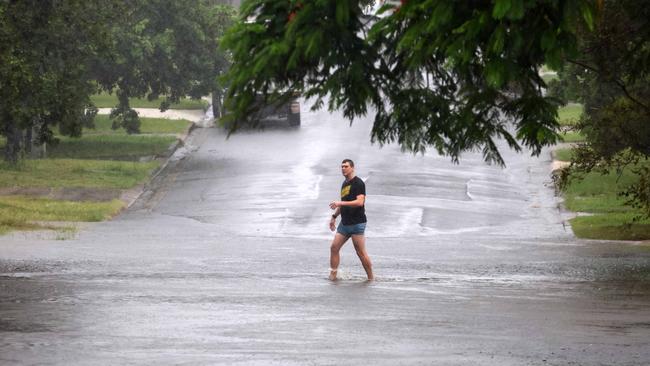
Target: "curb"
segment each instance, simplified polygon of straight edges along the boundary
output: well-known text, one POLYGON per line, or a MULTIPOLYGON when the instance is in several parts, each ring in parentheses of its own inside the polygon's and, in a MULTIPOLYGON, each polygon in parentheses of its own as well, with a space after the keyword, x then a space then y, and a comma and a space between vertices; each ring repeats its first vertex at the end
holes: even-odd
MULTIPOLYGON (((135 202, 146 192, 151 182, 159 176, 168 166, 171 160, 171 158, 179 148, 185 146, 186 141, 193 131, 199 128, 206 128, 199 125, 197 122, 191 121, 191 123, 184 133, 173 143, 172 143, 163 156, 156 158, 156 160, 162 161, 162 164, 150 174, 148 181, 144 183, 125 191, 120 195, 120 199, 126 204, 115 216, 132 207, 135 202)), ((210 119, 206 112, 202 120, 205 121, 210 119)), ((208 105, 208 110, 211 108, 208 105)))

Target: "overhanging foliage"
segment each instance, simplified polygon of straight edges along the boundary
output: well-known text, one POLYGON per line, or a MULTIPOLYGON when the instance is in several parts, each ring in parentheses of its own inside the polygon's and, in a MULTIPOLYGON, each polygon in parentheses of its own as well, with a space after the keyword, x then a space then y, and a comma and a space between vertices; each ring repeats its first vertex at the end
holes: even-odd
POLYGON ((231 29, 224 40, 224 46, 233 53, 234 64, 227 78, 229 83, 228 106, 235 121, 245 121, 256 109, 256 97, 261 94, 272 100, 288 99, 297 93, 316 98, 315 108, 339 109, 351 120, 372 111, 375 115, 371 139, 381 144, 397 142, 407 151, 421 152, 431 147, 457 161, 463 151, 481 149, 486 161, 504 164, 495 141, 504 138, 512 149, 520 150, 522 145, 538 155, 543 146, 557 142, 556 117, 558 100, 543 95, 545 85, 537 72, 542 63, 558 68, 565 58, 576 51, 576 27, 580 22, 592 26, 596 11, 595 1, 509 0, 458 2, 437 0, 403 1, 399 7, 385 6, 376 14, 364 14, 366 2, 355 1, 247 0, 242 5, 241 22, 231 29))

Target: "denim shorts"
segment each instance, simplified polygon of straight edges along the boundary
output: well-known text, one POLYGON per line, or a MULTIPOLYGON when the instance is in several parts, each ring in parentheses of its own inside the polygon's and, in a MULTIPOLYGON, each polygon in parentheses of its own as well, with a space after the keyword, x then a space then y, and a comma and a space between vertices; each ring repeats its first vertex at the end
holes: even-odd
POLYGON ((340 223, 339 224, 337 228, 337 232, 345 236, 358 235, 363 235, 365 231, 366 225, 366 223, 362 223, 349 225, 344 225, 340 223))

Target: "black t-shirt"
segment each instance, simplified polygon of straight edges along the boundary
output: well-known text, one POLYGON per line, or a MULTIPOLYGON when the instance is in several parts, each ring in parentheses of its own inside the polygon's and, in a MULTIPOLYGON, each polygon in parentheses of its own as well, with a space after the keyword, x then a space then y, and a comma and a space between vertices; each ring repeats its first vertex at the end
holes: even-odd
MULTIPOLYGON (((349 181, 344 181, 341 188, 341 201, 354 201, 358 195, 366 195, 365 184, 361 179, 355 176, 354 178, 349 181)), ((365 207, 363 206, 355 207, 345 206, 341 206, 340 211, 342 219, 341 223, 344 225, 352 225, 366 222, 365 207)))

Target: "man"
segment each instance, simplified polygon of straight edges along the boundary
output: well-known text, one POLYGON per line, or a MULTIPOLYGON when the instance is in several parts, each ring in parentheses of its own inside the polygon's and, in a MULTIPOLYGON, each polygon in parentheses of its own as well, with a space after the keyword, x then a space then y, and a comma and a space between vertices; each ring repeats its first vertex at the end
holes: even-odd
POLYGON ((329 280, 337 280, 337 272, 340 260, 339 251, 349 238, 351 238, 358 256, 367 274, 368 280, 373 280, 372 264, 365 248, 365 238, 364 233, 366 225, 365 205, 365 184, 361 179, 355 176, 354 163, 351 159, 344 159, 341 165, 341 169, 345 179, 341 188, 341 201, 334 201, 330 203, 330 208, 336 210, 331 217, 329 226, 331 231, 337 230, 331 245, 330 268, 329 280), (341 221, 336 228, 336 218, 341 214, 341 221))

